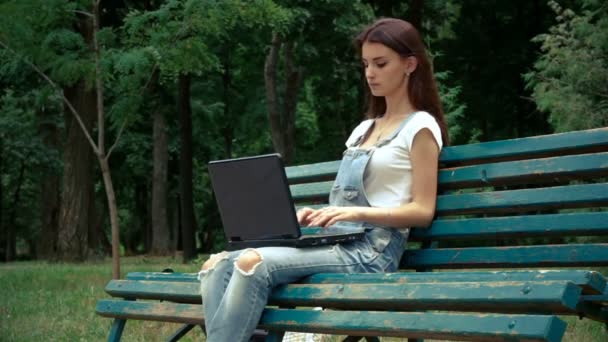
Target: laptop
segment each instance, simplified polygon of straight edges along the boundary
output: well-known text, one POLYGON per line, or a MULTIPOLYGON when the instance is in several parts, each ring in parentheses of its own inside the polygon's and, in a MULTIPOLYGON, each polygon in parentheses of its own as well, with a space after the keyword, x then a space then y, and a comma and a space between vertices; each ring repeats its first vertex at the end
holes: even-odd
POLYGON ((320 227, 306 227, 304 235, 298 222, 282 159, 278 153, 250 157, 212 161, 208 165, 212 186, 215 193, 229 249, 237 249, 273 246, 308 247, 359 240, 364 236, 365 230, 359 226, 344 224, 338 224, 324 229, 320 227))

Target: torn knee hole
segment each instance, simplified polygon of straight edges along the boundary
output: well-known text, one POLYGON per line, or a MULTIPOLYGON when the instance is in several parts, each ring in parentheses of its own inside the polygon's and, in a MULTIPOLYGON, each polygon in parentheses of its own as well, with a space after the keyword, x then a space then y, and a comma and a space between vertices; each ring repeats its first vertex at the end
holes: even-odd
POLYGON ((253 274, 258 265, 262 263, 263 259, 262 255, 257 251, 253 249, 247 249, 241 254, 235 262, 235 267, 244 275, 249 275, 253 274))
POLYGON ((225 251, 218 254, 215 254, 210 257, 202 266, 201 271, 208 271, 212 269, 216 266, 218 262, 225 260, 227 260, 229 255, 228 252, 225 252, 225 251))

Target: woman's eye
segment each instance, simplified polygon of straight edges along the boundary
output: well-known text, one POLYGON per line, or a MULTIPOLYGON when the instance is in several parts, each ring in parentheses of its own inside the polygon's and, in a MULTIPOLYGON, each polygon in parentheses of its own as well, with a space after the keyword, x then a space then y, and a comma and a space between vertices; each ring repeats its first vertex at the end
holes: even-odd
POLYGON ((379 63, 376 65, 380 68, 383 68, 387 63, 379 63))

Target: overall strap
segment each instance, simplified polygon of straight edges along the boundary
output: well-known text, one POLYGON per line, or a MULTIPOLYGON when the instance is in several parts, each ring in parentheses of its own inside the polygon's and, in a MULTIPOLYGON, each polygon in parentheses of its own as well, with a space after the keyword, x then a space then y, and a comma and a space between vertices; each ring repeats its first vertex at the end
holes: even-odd
POLYGON ((406 117, 396 130, 389 136, 387 138, 383 139, 375 144, 374 147, 378 148, 384 146, 388 144, 394 139, 397 137, 397 136, 411 119, 418 113, 414 112, 407 117, 406 117))
POLYGON ((369 134, 371 129, 375 126, 375 120, 371 120, 371 124, 369 126, 362 135, 359 136, 354 142, 349 145, 348 144, 348 148, 356 147, 360 145, 369 134))

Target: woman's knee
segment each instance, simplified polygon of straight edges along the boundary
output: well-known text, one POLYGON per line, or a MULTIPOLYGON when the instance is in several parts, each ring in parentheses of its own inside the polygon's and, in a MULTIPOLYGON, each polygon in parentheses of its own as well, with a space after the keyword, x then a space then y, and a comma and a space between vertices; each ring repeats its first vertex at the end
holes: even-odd
POLYGON ((222 252, 217 254, 212 255, 208 260, 204 262, 201 268, 202 271, 206 271, 211 269, 215 267, 219 261, 226 260, 228 259, 229 253, 225 251, 222 252))
POLYGON ((235 263, 236 267, 242 274, 246 275, 250 275, 254 272, 258 265, 262 264, 263 257, 257 250, 253 249, 247 249, 238 257, 235 263))

